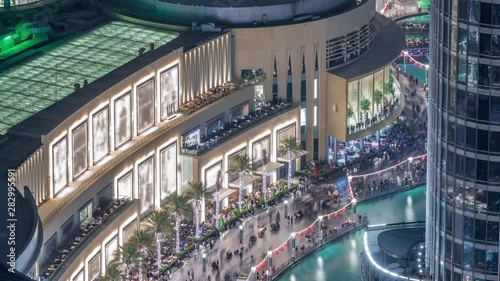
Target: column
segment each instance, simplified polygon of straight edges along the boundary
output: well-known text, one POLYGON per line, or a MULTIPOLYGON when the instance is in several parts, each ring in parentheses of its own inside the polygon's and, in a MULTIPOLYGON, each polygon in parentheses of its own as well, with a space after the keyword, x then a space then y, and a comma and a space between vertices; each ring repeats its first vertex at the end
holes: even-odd
POLYGON ((335 138, 333 138, 334 145, 333 149, 334 157, 334 164, 336 167, 338 163, 337 162, 337 139, 335 138))
POLYGON ((323 243, 322 228, 321 228, 323 220, 323 216, 318 216, 317 225, 318 223, 317 230, 318 228, 317 232, 318 230, 318 236, 320 240, 320 244, 322 244, 323 243))
POLYGON ((278 99, 285 101, 287 100, 287 90, 288 68, 288 63, 287 50, 285 49, 279 49, 277 50, 276 51, 276 57, 277 75, 278 95, 278 99))
POLYGON ((357 199, 355 198, 353 198, 351 202, 352 202, 352 209, 353 217, 353 221, 356 222, 356 207, 357 199))
MULTIPOLYGON (((315 54, 314 45, 307 45, 304 54, 305 54, 306 78, 306 92, 308 96, 306 103, 306 141, 306 145, 305 149, 310 152, 306 156, 306 160, 308 163, 313 160, 314 154, 314 102, 313 94, 314 90, 314 74, 315 54)), ((322 119, 322 115, 318 112, 318 121, 322 119)), ((318 154, 320 149, 319 142, 318 144, 318 154)), ((320 97, 321 93, 319 93, 318 98, 320 97)), ((321 156, 324 157, 324 155, 321 156)))
POLYGON ((284 215, 285 221, 288 214, 288 200, 284 200, 284 215))
POLYGON ((267 255, 268 263, 268 280, 272 280, 272 274, 273 276, 272 267, 273 267, 272 262, 272 256, 273 252, 272 251, 268 251, 268 257, 267 255))
POLYGON ((379 151, 381 149, 380 140, 380 130, 377 130, 376 133, 376 139, 379 147, 379 151))
POLYGON ((243 242, 243 232, 244 228, 243 225, 239 225, 239 240, 241 245, 243 242))
POLYGON ((296 258, 296 247, 295 249, 296 242, 295 244, 296 235, 295 233, 291 233, 290 246, 292 249, 292 262, 295 262, 296 258))
POLYGON ((205 253, 202 254, 203 264, 203 268, 202 266, 203 273, 206 273, 206 262, 207 254, 205 253))

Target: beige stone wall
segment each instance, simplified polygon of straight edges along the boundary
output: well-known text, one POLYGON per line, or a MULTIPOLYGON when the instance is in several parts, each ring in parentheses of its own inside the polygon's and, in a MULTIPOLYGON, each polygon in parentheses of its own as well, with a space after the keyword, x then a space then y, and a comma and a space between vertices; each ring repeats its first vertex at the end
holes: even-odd
POLYGON ((328 93, 326 105, 327 115, 326 119, 328 124, 327 130, 327 134, 341 140, 345 140, 347 137, 346 123, 347 123, 347 80, 331 74, 326 77, 328 77, 328 93))
POLYGON ((326 46, 326 41, 349 33, 357 30, 369 22, 373 18, 375 9, 375 1, 371 0, 362 5, 342 14, 310 22, 293 24, 281 26, 249 28, 237 28, 232 30, 234 45, 234 76, 239 79, 242 69, 256 69, 263 68, 268 78, 264 83, 264 90, 268 99, 272 98, 273 75, 274 61, 276 60, 277 71, 278 97, 285 100, 287 99, 288 62, 291 57, 293 92, 293 99, 295 103, 300 103, 300 91, 302 62, 303 56, 305 60, 307 96, 306 150, 311 151, 307 156, 308 160, 313 158, 313 152, 314 128, 313 124, 314 116, 314 105, 318 106, 318 154, 320 159, 326 157, 326 137, 330 126, 337 126, 329 123, 328 111, 330 107, 326 103, 331 85, 327 85, 326 60, 325 56, 326 46), (313 100, 314 78, 314 73, 316 54, 318 58, 318 100, 313 100))

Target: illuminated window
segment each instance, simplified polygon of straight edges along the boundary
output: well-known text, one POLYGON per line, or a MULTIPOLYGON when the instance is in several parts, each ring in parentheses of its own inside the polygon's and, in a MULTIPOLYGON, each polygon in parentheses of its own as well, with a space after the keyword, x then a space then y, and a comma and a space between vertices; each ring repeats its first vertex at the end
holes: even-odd
POLYGON ((314 106, 314 126, 317 126, 318 113, 317 106, 314 106))
POLYGON ((318 80, 316 77, 314 80, 314 99, 317 99, 318 97, 318 80))
POLYGON ((306 126, 306 108, 301 108, 301 126, 306 126))

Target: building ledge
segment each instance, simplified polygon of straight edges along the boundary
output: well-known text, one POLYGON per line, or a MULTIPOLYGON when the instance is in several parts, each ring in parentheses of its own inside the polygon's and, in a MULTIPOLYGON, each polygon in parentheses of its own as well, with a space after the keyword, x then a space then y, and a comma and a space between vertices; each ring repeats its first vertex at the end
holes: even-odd
POLYGON ((349 81, 358 79, 377 71, 396 59, 405 46, 405 38, 403 33, 397 24, 391 20, 377 13, 374 17, 375 37, 374 44, 367 53, 360 58, 347 65, 327 71, 329 73, 340 77, 349 81))

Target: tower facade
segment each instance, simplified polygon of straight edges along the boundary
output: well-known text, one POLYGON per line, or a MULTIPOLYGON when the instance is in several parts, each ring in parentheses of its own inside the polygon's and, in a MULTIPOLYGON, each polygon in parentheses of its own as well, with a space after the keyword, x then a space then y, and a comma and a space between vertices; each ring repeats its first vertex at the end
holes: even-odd
POLYGON ((498 266, 500 206, 500 2, 481 0, 433 0, 431 5, 430 42, 428 145, 427 214, 426 236, 427 244, 427 265, 433 280, 498 280, 498 266))

